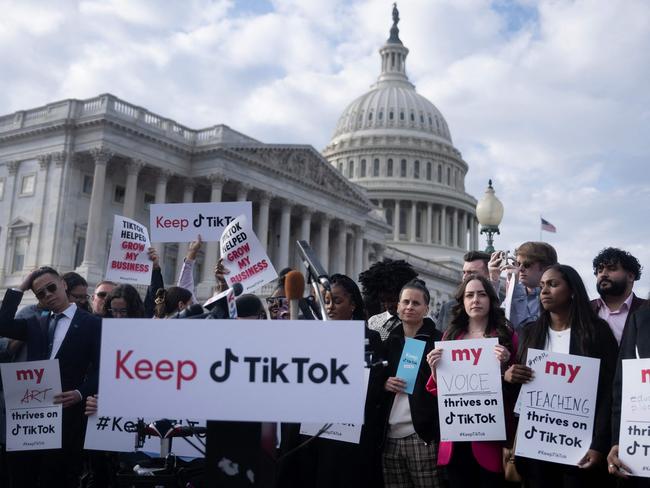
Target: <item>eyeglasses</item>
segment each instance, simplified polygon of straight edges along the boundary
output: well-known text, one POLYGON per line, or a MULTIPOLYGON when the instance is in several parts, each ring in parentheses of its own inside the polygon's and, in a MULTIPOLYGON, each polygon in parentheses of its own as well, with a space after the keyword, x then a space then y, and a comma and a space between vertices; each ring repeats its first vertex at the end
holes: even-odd
POLYGON ((108 309, 108 311, 113 317, 122 316, 126 316, 128 313, 128 309, 124 308, 120 308, 116 309, 112 308, 114 309, 108 309))
POLYGON ((56 292, 58 288, 57 284, 55 283, 50 283, 43 288, 35 292, 34 293, 37 299, 41 300, 45 297, 47 292, 51 293, 52 294, 56 292))
POLYGON ((95 292, 95 296, 101 299, 105 299, 108 294, 109 293, 105 291, 95 292))
POLYGON ((519 262, 517 261, 516 263, 517 267, 522 267, 525 269, 527 269, 531 267, 534 263, 531 261, 527 261, 519 262))

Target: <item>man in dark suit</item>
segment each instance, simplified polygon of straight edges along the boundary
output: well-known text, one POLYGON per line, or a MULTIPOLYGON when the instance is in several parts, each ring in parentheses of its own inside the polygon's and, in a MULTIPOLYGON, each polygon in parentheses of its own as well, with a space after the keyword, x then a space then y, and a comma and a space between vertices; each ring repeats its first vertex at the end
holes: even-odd
POLYGON ((42 267, 29 274, 18 288, 7 290, 0 309, 0 336, 22 340, 27 344, 27 361, 51 359, 59 359, 62 391, 56 395, 54 401, 63 407, 62 449, 53 450, 17 452, 11 454, 10 462, 13 486, 76 487, 82 466, 82 454, 85 424, 83 412, 83 399, 97 393, 101 319, 80 309, 67 298, 65 282, 53 268, 42 267), (24 292, 32 289, 43 308, 50 310, 50 314, 38 318, 16 319, 15 314, 24 292))
POLYGON ((628 319, 646 300, 636 297, 632 291, 634 282, 639 280, 641 275, 641 266, 637 258, 623 250, 609 247, 601 251, 593 260, 593 268, 597 281, 596 287, 600 297, 591 301, 592 306, 601 318, 608 322, 617 341, 620 345, 623 332, 628 319))

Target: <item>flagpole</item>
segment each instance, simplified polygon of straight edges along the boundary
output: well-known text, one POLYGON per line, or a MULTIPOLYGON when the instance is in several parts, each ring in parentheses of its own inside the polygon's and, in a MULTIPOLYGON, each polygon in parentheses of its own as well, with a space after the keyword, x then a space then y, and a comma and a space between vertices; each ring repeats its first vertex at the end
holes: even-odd
POLYGON ((542 242, 543 242, 542 239, 542 234, 543 230, 542 223, 542 217, 540 213, 540 237, 539 241, 542 242))

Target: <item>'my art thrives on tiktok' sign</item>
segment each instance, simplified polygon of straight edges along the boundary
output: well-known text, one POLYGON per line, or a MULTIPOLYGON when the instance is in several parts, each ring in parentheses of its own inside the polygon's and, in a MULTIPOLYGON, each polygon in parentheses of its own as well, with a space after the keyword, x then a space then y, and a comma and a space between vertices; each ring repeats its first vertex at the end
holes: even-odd
POLYGON ((102 331, 99 415, 162 418, 197 418, 211 420, 305 422, 341 422, 362 423, 365 397, 363 323, 354 321, 330 322, 326 328, 317 322, 299 321, 213 320, 174 320, 128 319, 116 320, 106 319, 102 331), (259 398, 264 398, 264 406, 260 409, 259 398))

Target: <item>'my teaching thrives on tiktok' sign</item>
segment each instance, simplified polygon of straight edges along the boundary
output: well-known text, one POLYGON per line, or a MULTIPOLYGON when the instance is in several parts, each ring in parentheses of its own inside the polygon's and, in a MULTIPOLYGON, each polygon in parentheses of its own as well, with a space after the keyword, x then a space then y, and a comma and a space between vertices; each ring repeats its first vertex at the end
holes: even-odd
POLYGON ((326 328, 317 323, 286 321, 271 327, 267 322, 241 320, 205 321, 186 320, 160 321, 145 319, 107 321, 102 329, 99 416, 144 416, 167 418, 185 417, 225 420, 308 422, 362 422, 364 398, 363 355, 363 328, 360 322, 331 322, 326 328), (264 397, 264 409, 254 400, 264 397))

